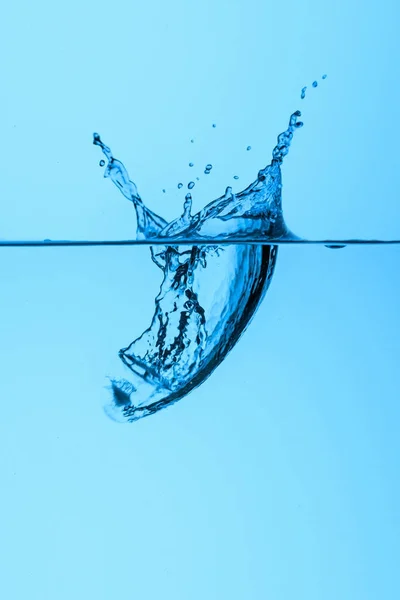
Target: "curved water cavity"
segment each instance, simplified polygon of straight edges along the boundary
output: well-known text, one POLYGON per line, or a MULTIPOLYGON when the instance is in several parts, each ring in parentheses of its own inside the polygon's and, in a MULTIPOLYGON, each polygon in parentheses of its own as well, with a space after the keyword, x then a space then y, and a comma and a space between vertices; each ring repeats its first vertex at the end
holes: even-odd
POLYGON ((234 194, 231 187, 227 187, 223 196, 211 202, 195 215, 191 215, 192 199, 190 192, 186 194, 182 214, 170 223, 145 206, 123 163, 115 158, 98 134, 94 134, 93 143, 100 147, 107 160, 104 176, 109 177, 127 199, 133 203, 136 212, 138 239, 171 238, 176 239, 177 245, 150 246, 150 258, 163 275, 159 293, 155 299, 155 311, 151 324, 140 336, 119 351, 119 356, 127 371, 126 379, 111 379, 109 404, 105 408, 108 415, 117 421, 130 422, 155 413, 182 398, 204 381, 222 361, 235 344, 249 323, 267 290, 275 268, 278 246, 274 245, 243 244, 227 246, 209 245, 209 239, 250 238, 257 236, 260 240, 287 238, 291 235, 284 222, 281 201, 281 164, 289 149, 294 131, 303 124, 298 120, 301 112, 297 111, 290 116, 288 128, 278 136, 277 144, 273 150, 271 163, 259 172, 255 181, 238 194, 234 194), (179 240, 195 239, 195 245, 179 246, 179 240), (207 238, 207 245, 201 246, 198 241, 207 238))

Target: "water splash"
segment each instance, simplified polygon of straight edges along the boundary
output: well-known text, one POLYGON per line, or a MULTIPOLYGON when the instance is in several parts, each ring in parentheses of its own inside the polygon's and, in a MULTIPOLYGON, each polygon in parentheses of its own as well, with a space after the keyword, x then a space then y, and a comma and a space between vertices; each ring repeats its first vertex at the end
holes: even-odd
MULTIPOLYGON (((278 136, 277 144, 273 150, 271 163, 259 171, 256 180, 240 193, 234 194, 231 187, 227 187, 223 196, 211 202, 195 215, 191 216, 192 196, 186 193, 182 215, 169 223, 144 205, 136 187, 123 164, 114 157, 109 147, 95 133, 93 143, 99 146, 108 160, 104 176, 110 178, 125 197, 133 203, 137 217, 137 238, 150 241, 156 237, 176 240, 178 245, 150 246, 151 259, 162 272, 161 290, 155 300, 155 312, 150 326, 139 337, 118 352, 121 361, 130 372, 130 379, 110 379, 110 402, 105 408, 108 415, 117 421, 134 421, 157 412, 182 398, 205 380, 222 361, 240 337, 257 309, 271 281, 277 257, 277 245, 240 244, 227 246, 199 245, 201 239, 228 240, 232 237, 241 241, 255 235, 263 240, 274 239, 290 239, 291 235, 284 222, 281 203, 281 164, 289 150, 294 131, 303 124, 298 120, 301 112, 297 111, 290 116, 288 128, 278 136), (196 245, 180 246, 178 240, 196 240, 196 245)), ((206 170, 213 168, 209 163, 206 170)))
MULTIPOLYGON (((301 91, 301 96, 300 94, 301 99, 304 99, 306 95, 307 86, 304 86, 301 91)), ((318 86, 318 81, 316 80, 312 82, 312 86, 313 88, 317 88, 318 86)), ((323 74, 322 76, 322 80, 324 80, 327 78, 327 74, 323 74)))

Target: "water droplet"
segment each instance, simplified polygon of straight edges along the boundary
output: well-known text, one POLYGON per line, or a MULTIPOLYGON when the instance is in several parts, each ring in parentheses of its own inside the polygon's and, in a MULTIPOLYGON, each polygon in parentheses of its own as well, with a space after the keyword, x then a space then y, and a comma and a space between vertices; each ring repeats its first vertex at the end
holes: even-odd
POLYGON ((182 217, 185 221, 189 221, 190 220, 190 216, 192 204, 192 198, 190 193, 187 193, 185 197, 185 201, 183 207, 183 212, 182 217))
POLYGON ((246 150, 249 151, 251 150, 251 146, 247 146, 246 150))
POLYGON ((196 180, 199 181, 199 177, 196 177, 196 180))
POLYGON ((183 183, 178 183, 177 187, 179 188, 177 189, 181 189, 183 187, 183 183))
POLYGON ((101 167, 105 166, 105 159, 104 161, 103 159, 99 161, 99 166, 101 167))
POLYGON ((207 169, 205 170, 211 170, 212 168, 212 164, 207 164, 205 168, 207 169))
POLYGON ((212 125, 213 128, 216 128, 216 124, 214 122, 212 125))
POLYGON ((327 78, 327 75, 325 74, 321 76, 323 77, 322 78, 323 80, 327 78))
POLYGON ((239 178, 239 176, 235 175, 233 178, 236 180, 240 179, 239 178))
POLYGON ((312 85, 315 89, 318 85, 318 82, 316 81, 315 80, 312 84, 312 85))
POLYGON ((187 187, 189 188, 187 189, 194 189, 192 188, 196 185, 195 184, 192 180, 191 182, 189 182, 187 187))
POLYGON ((295 125, 296 128, 299 128, 303 127, 304 123, 300 121, 298 122, 296 122, 295 125))
POLYGON ((306 94, 307 86, 306 86, 302 88, 301 93, 301 99, 304 99, 306 94))
POLYGON ((344 248, 346 247, 345 243, 344 245, 334 244, 332 245, 326 245, 324 246, 330 249, 339 249, 344 248))
POLYGON ((164 189, 161 191, 164 193, 166 193, 166 190, 164 189))
POLYGON ((191 161, 189 164, 189 167, 193 167, 194 165, 193 161, 192 163, 191 161))
POLYGON ((191 139, 190 142, 193 143, 194 143, 194 139, 191 139))

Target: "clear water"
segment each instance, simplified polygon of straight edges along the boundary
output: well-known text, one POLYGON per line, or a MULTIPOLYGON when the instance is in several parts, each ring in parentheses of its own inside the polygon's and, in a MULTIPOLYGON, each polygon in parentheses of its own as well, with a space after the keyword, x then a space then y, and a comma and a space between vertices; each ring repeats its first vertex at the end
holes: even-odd
MULTIPOLYGON (((271 164, 259 171, 257 179, 240 194, 233 194, 231 187, 227 187, 224 195, 209 204, 193 216, 191 192, 186 194, 182 214, 170 223, 150 210, 143 202, 123 163, 114 157, 110 148, 104 144, 98 134, 94 134, 94 144, 100 147, 107 160, 104 177, 111 179, 121 192, 135 207, 137 222, 137 238, 148 241, 154 237, 175 240, 175 245, 150 247, 151 260, 163 272, 160 291, 155 300, 155 311, 150 326, 137 338, 119 352, 120 359, 131 372, 129 379, 111 379, 112 402, 105 408, 108 414, 118 420, 133 421, 152 414, 178 401, 203 382, 223 360, 236 343, 252 318, 268 288, 274 271, 278 250, 277 246, 262 244, 248 244, 248 237, 261 238, 265 240, 294 237, 284 223, 281 200, 282 181, 281 165, 289 150, 294 131, 303 125, 300 110, 291 115, 287 129, 278 136, 277 144, 273 150, 271 164), (228 246, 210 245, 210 240, 228 239, 232 236, 244 240, 245 244, 228 246), (196 245, 182 246, 182 239, 194 239, 196 245), (208 245, 197 245, 202 239, 206 240, 208 245)), ((210 174, 213 165, 207 163, 205 173, 210 174)))
MULTIPOLYGON (((1 247, 0 342, 0 597, 9 600, 222 600, 383 600, 400 598, 399 362, 400 350, 399 275, 400 245, 353 243, 358 240, 392 240, 399 237, 398 175, 400 168, 396 124, 400 95, 398 73, 400 4, 389 0, 379 3, 311 0, 300 7, 298 2, 124 2, 116 4, 72 1, 67 3, 5 2, 1 19, 2 68, 0 170, 0 237, 23 246, 1 247), (112 399, 111 379, 136 379, 117 354, 151 325, 164 272, 152 261, 148 240, 135 240, 135 210, 97 164, 107 158, 91 142, 95 130, 125 165, 145 205, 168 222, 181 215, 185 194, 192 192, 192 217, 231 185, 235 193, 244 189, 268 162, 278 133, 285 129, 290 113, 300 107, 305 126, 297 132, 282 168, 284 221, 300 240, 254 238, 253 244, 279 247, 273 278, 246 331, 211 376, 175 406, 125 427, 107 417, 101 407, 112 399), (330 250, 323 244, 340 245, 347 248, 330 250)), ((247 240, 208 240, 225 251, 208 260, 200 282, 221 304, 225 297, 212 290, 228 287, 218 261, 247 240)), ((153 250, 176 245, 176 240, 152 238, 153 250)), ((191 248, 209 242, 179 239, 191 248)), ((198 293, 202 308, 208 300, 198 293)))
MULTIPOLYGON (((275 268, 279 245, 323 245, 331 249, 340 249, 350 245, 367 245, 398 244, 398 240, 308 240, 293 234, 285 224, 282 207, 282 163, 289 150, 295 131, 303 126, 300 110, 290 116, 287 129, 278 135, 270 164, 259 171, 256 179, 241 192, 234 194, 231 186, 227 187, 223 196, 211 202, 196 214, 192 215, 192 193, 195 183, 189 180, 181 215, 169 222, 146 206, 122 162, 116 158, 96 132, 92 142, 101 149, 107 160, 101 159, 99 165, 105 168, 104 177, 110 179, 134 208, 136 216, 136 238, 129 240, 85 240, 1 241, 2 246, 42 247, 63 246, 150 246, 149 265, 161 271, 159 292, 155 298, 154 313, 148 328, 118 351, 118 355, 125 372, 120 376, 109 373, 109 400, 104 409, 113 420, 131 422, 153 414, 183 398, 207 379, 235 345, 255 314, 270 284, 275 268)), ((207 162, 203 173, 209 176, 214 166, 207 162)), ((305 98, 307 86, 301 89, 301 99, 305 98)), ((185 185, 180 181, 176 186, 180 191, 185 185)), ((311 86, 316 89, 318 82, 314 81, 311 86)))

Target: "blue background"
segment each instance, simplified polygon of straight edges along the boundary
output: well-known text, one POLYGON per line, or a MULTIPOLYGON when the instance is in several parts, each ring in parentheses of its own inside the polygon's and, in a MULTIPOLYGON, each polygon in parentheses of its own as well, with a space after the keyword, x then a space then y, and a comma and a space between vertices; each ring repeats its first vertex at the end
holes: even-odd
MULTIPOLYGON (((173 408, 131 426, 116 425, 102 413, 105 376, 120 369, 116 352, 148 326, 160 280, 145 248, 1 249, 0 342, 0 596, 9 599, 191 599, 357 600, 394 598, 399 595, 399 380, 398 249, 363 247, 337 251, 307 247, 281 249, 272 286, 248 331, 223 364, 203 386, 173 408)), ((1 65, 0 232, 1 238, 124 238, 133 236, 135 221, 132 207, 102 175, 99 150, 92 145, 92 131, 98 131, 128 168, 146 204, 169 219, 180 213, 183 197, 175 185, 202 173, 198 166, 213 162, 212 176, 202 177, 194 191, 195 209, 221 194, 228 183, 240 191, 269 160, 278 133, 284 130, 292 110, 302 109, 305 127, 297 133, 283 169, 283 201, 287 223, 299 236, 399 237, 398 172, 398 5, 394 2, 284 2, 237 1, 159 2, 12 3, 3 8, 0 26, 1 65), (300 101, 300 89, 308 84, 307 99, 300 101)))

